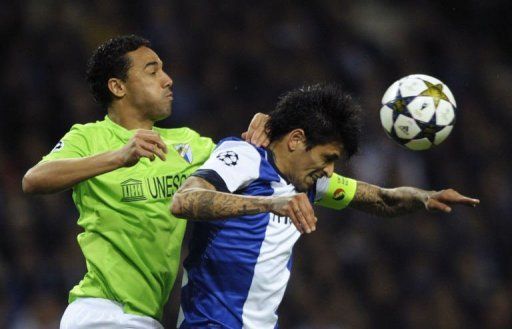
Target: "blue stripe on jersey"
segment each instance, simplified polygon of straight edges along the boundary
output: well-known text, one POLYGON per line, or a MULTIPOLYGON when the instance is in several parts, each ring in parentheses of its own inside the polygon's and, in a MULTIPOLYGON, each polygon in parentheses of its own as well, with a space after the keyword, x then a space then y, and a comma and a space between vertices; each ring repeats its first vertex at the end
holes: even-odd
MULTIPOLYGON (((243 323, 242 318, 243 307, 248 295, 252 281, 256 264, 270 217, 269 213, 260 214, 209 222, 196 222, 190 243, 190 253, 184 263, 188 276, 188 283, 182 288, 181 297, 182 309, 185 315, 185 320, 179 328, 201 328, 205 327, 234 328, 242 328, 243 323)), ((279 182, 280 178, 274 169, 266 159, 267 155, 265 149, 257 148, 262 158, 260 163, 259 178, 240 191, 235 193, 246 195, 270 196, 274 193, 270 182, 279 182)), ((238 140, 230 138, 222 140, 238 140)))
POLYGON ((198 169, 197 171, 190 175, 192 176, 199 177, 207 181, 213 185, 217 191, 228 193, 229 193, 229 190, 225 182, 216 171, 209 169, 198 169))

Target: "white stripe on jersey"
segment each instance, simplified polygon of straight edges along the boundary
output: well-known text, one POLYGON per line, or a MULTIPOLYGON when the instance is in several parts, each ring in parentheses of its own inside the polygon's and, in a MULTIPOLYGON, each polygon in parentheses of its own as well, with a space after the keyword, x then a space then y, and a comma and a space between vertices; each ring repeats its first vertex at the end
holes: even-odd
MULTIPOLYGON (((245 303, 243 309, 243 329, 271 329, 275 327, 277 320, 276 311, 284 295, 287 284, 290 276, 290 272, 287 266, 291 256, 293 246, 300 236, 300 234, 293 224, 287 218, 287 226, 280 222, 284 219, 270 213, 270 220, 267 227, 265 238, 262 244, 255 268, 252 283, 245 303)), ((271 184, 274 191, 274 196, 279 196, 294 195, 297 193, 292 185, 288 185, 282 178, 280 182, 271 184)))

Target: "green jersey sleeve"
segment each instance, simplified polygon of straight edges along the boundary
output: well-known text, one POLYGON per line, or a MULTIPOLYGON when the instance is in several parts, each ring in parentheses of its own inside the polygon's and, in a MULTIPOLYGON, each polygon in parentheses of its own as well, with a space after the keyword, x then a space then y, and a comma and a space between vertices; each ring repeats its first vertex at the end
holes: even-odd
POLYGON ((68 133, 65 134, 62 138, 50 152, 50 153, 43 157, 41 162, 44 162, 52 160, 74 158, 80 158, 85 157, 91 155, 89 142, 87 136, 87 135, 84 131, 84 125, 79 124, 75 124, 68 133))
POLYGON ((357 181, 334 173, 330 178, 325 178, 317 180, 317 195, 315 204, 325 207, 339 210, 347 207, 354 197, 357 187, 357 181))

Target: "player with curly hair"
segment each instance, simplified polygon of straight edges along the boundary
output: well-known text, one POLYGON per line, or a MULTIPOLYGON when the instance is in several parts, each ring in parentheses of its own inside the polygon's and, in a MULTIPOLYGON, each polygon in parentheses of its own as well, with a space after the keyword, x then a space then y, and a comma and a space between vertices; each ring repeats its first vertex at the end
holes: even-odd
POLYGON ((277 309, 282 299, 290 276, 292 248, 303 232, 310 233, 315 230, 317 221, 312 207, 313 203, 336 209, 342 209, 348 206, 382 216, 394 216, 424 209, 450 212, 450 204, 476 205, 479 201, 465 197, 450 189, 437 192, 408 187, 386 189, 337 175, 334 171, 334 162, 343 156, 349 157, 358 150, 359 109, 350 96, 334 85, 316 85, 291 91, 282 97, 267 123, 270 145, 266 148, 255 146, 236 138, 229 138, 221 141, 206 163, 186 181, 174 196, 172 211, 176 216, 196 220, 190 244, 190 253, 184 263, 185 271, 183 282, 179 328, 240 328, 269 329, 277 328, 277 309))

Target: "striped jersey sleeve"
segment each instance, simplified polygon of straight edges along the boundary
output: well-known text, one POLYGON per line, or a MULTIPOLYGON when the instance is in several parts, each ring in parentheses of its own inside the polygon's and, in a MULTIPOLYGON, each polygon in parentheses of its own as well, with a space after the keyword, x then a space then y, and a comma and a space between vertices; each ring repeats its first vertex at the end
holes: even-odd
POLYGON ((207 161, 192 175, 201 177, 213 184, 218 190, 233 193, 244 188, 259 177, 261 160, 261 155, 253 146, 246 142, 239 140, 224 140, 219 143, 207 161))

